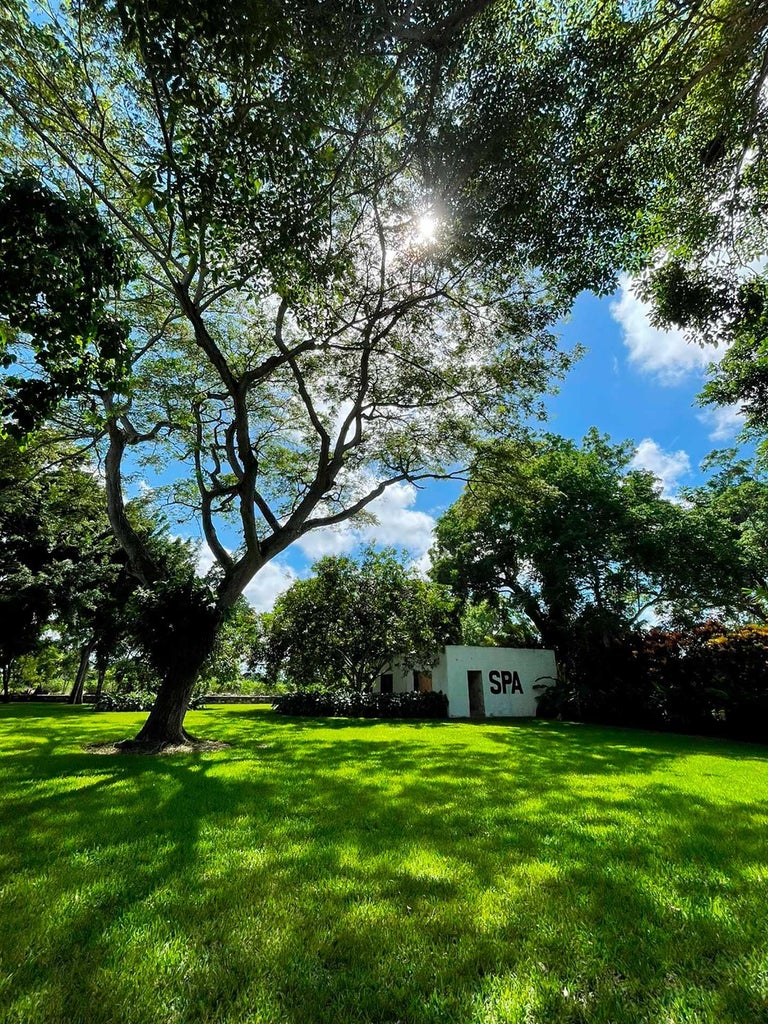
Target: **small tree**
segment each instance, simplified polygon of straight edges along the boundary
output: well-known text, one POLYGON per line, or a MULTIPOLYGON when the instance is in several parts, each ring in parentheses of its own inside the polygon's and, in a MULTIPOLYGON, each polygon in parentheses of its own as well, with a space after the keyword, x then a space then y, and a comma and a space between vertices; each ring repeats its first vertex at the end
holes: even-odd
POLYGON ((395 659, 411 665, 432 663, 439 648, 452 640, 456 631, 454 604, 444 588, 421 580, 413 569, 405 567, 392 548, 380 552, 368 547, 358 560, 347 557, 324 557, 314 567, 314 576, 296 582, 278 599, 274 611, 264 616, 267 675, 273 678, 281 671, 294 686, 346 687, 356 691, 370 691, 380 672, 395 659))

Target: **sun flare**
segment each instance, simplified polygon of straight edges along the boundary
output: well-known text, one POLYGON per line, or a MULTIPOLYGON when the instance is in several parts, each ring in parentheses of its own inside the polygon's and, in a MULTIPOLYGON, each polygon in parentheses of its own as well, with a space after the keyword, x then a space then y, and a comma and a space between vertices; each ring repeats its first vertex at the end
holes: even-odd
POLYGON ((418 217, 416 235, 417 241, 421 244, 428 244, 433 243, 436 239, 439 224, 437 218, 431 213, 426 213, 418 217))

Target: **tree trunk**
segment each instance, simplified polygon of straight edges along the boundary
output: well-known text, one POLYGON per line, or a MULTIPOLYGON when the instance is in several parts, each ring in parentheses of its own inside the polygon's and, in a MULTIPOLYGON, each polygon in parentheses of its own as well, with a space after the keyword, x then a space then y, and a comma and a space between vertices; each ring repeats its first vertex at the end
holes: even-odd
POLYGON ((89 665, 91 655, 95 645, 92 641, 81 648, 79 665, 74 683, 69 695, 68 703, 74 705, 79 705, 83 703, 83 696, 85 680, 87 676, 89 665))
POLYGON ((9 701, 9 686, 11 671, 11 663, 7 663, 2 666, 3 702, 8 703, 9 701))
POLYGON ((558 661, 565 661, 569 657, 571 646, 571 631, 561 622, 548 619, 541 631, 542 641, 545 648, 553 650, 555 653, 558 661))
POLYGON ((220 618, 204 631, 193 638, 189 637, 185 649, 178 651, 176 660, 165 676, 147 720, 135 739, 136 743, 152 748, 189 743, 195 740, 184 729, 183 724, 193 689, 205 661, 213 647, 221 620, 220 618))
POLYGON ((97 684, 95 694, 95 700, 98 701, 102 694, 108 663, 107 658, 99 658, 97 655, 97 684))
POLYGON ((136 737, 136 742, 151 746, 176 745, 192 742, 193 738, 186 731, 183 726, 188 705, 199 671, 190 672, 185 679, 178 671, 168 676, 162 684, 148 718, 144 725, 136 737))

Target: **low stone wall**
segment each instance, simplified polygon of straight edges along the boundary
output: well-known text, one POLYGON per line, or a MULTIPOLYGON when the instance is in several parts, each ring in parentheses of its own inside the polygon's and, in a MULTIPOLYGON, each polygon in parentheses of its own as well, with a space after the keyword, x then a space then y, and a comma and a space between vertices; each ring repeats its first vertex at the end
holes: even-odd
MULTIPOLYGON (((208 694, 201 698, 203 704, 241 704, 272 703, 275 699, 274 695, 214 694, 208 694)), ((65 704, 68 700, 68 694, 44 694, 10 693, 9 698, 10 702, 31 702, 65 704)), ((85 693, 83 699, 83 704, 89 704, 95 703, 96 698, 94 693, 85 693)))

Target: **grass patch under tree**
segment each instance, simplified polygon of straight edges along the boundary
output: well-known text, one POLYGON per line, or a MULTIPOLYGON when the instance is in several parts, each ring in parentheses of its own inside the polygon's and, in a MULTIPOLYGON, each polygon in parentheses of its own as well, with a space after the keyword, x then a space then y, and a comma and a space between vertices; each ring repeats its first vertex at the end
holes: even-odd
POLYGON ((95 714, 80 708, 15 705, 0 710, 2 801, 0 805, 0 1018, 5 1022, 165 1024, 188 1022, 445 1024, 451 1022, 746 1024, 768 1021, 768 831, 768 757, 764 748, 729 742, 542 721, 484 723, 291 720, 245 705, 189 714, 190 731, 232 743, 230 750, 149 758, 85 754, 83 745, 128 736, 140 726, 142 715, 95 714))

